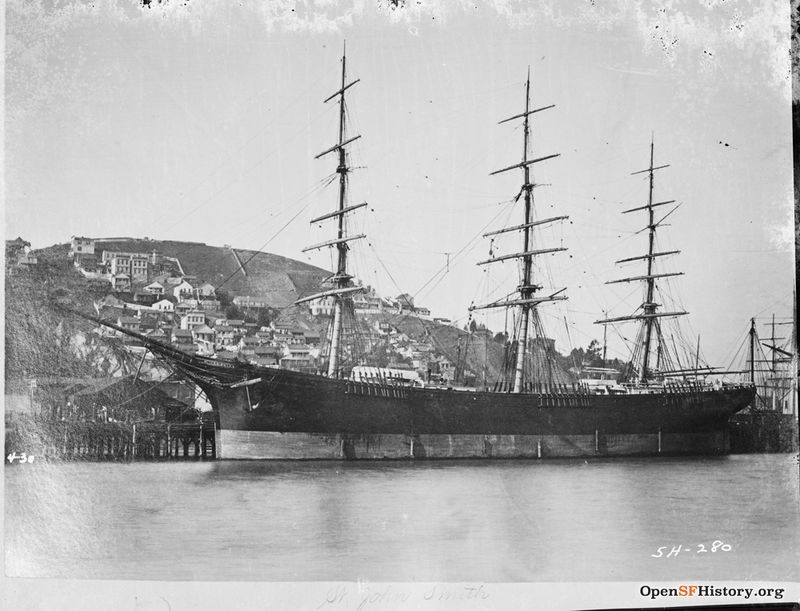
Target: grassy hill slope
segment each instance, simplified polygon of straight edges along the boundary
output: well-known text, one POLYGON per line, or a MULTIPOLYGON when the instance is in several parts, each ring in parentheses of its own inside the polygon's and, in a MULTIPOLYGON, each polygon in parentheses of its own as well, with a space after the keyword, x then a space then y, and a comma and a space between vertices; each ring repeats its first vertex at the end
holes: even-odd
POLYGON ((211 246, 204 243, 137 239, 120 239, 116 240, 97 240, 96 249, 117 251, 150 253, 154 251, 167 257, 178 258, 185 274, 194 276, 217 287, 221 286, 231 295, 248 295, 266 302, 270 307, 283 308, 298 298, 316 291, 321 281, 331 275, 328 271, 285 257, 273 254, 225 247, 211 246), (244 266, 245 274, 241 271, 239 260, 244 266))

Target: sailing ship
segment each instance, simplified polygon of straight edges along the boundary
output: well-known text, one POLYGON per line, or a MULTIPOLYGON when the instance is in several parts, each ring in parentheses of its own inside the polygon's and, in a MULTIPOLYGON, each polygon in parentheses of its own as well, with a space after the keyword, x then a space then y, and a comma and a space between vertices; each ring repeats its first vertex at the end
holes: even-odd
MULTIPOLYGON (((569 384, 552 376, 530 377, 534 355, 547 356, 552 347, 534 339, 533 330, 541 331, 538 308, 567 298, 563 289, 546 294, 534 276, 534 257, 567 250, 563 246, 539 248, 532 243, 534 227, 566 220, 566 216, 537 219, 534 214, 531 166, 558 157, 558 153, 536 158, 529 156, 531 116, 554 106, 530 109, 530 71, 526 83, 524 111, 501 122, 522 121, 524 139, 522 161, 492 173, 522 170, 524 215, 521 223, 495 233, 522 233, 522 251, 480 261, 481 266, 513 259, 521 263, 520 285, 510 297, 470 309, 516 308, 519 332, 509 345, 514 358, 508 382, 484 389, 415 385, 388 370, 353 367, 344 362, 346 314, 352 311, 352 298, 362 288, 348 271, 349 244, 366 236, 348 233, 347 218, 368 204, 348 203, 348 146, 361 136, 347 133, 345 95, 359 80, 347 81, 346 57, 343 53, 340 88, 325 101, 337 100, 339 107, 338 141, 316 157, 336 154, 339 180, 338 208, 310 222, 335 221, 337 237, 305 249, 336 248, 336 268, 324 290, 298 300, 298 304, 326 298, 334 302, 326 372, 309 373, 194 355, 95 318, 97 322, 139 339, 153 354, 166 360, 205 393, 218 417, 217 456, 224 458, 277 459, 338 459, 604 456, 724 453, 727 449, 727 419, 753 401, 754 389, 748 385, 662 384, 647 365, 648 339, 658 328, 652 321, 675 313, 658 312, 652 297, 652 260, 664 254, 651 251, 643 257, 648 263, 648 297, 636 319, 644 321, 646 341, 639 381, 616 393, 604 393, 583 384, 569 384)), ((653 223, 652 191, 647 208, 653 223)))
POLYGON ((751 318, 748 335, 749 345, 746 374, 757 389, 756 399, 752 406, 754 411, 769 411, 793 415, 797 415, 797 373, 796 330, 794 321, 776 321, 774 313, 768 323, 771 334, 763 340, 757 330, 755 317, 751 318), (776 336, 776 327, 791 326, 790 338, 776 336), (769 354, 764 354, 763 348, 769 349, 769 354))

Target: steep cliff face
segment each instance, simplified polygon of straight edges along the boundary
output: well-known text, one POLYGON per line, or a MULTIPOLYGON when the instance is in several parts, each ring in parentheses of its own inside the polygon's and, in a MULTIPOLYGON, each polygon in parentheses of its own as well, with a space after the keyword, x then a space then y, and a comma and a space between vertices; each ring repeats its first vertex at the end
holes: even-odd
POLYGON ((113 344, 102 343, 87 322, 72 316, 66 316, 58 307, 59 300, 67 300, 71 306, 91 312, 93 300, 102 297, 101 293, 74 270, 66 259, 62 262, 40 258, 38 268, 6 277, 5 322, 5 382, 15 379, 34 377, 75 377, 108 374, 118 367, 125 354, 121 349, 117 353, 113 344))

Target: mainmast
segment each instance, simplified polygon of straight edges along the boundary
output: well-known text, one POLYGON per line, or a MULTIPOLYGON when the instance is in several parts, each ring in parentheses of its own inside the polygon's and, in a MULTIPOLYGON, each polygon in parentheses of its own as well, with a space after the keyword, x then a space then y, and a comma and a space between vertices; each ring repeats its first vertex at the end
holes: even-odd
MULTIPOLYGON (((523 382, 524 360, 526 349, 530 311, 530 306, 523 302, 532 296, 535 289, 531 283, 532 255, 523 255, 523 263, 522 280, 519 287, 519 292, 521 301, 520 310, 521 329, 519 334, 513 391, 517 393, 521 392, 523 382)), ((530 168, 527 164, 528 152, 528 146, 530 135, 529 119, 530 93, 530 67, 526 82, 525 112, 523 122, 523 155, 522 159, 524 180, 522 189, 524 193, 524 216, 523 241, 523 252, 528 252, 530 248, 531 217, 532 189, 530 182, 530 168)))
MULTIPOLYGON (((639 383, 646 383, 650 377, 649 363, 653 332, 659 330, 659 318, 686 315, 686 311, 664 312, 656 312, 660 304, 655 302, 656 279, 666 277, 682 275, 683 272, 656 274, 653 269, 654 261, 657 257, 679 254, 679 250, 655 252, 655 240, 657 227, 678 208, 676 206, 656 223, 654 208, 665 205, 673 204, 675 200, 653 202, 654 171, 669 167, 669 164, 654 167, 654 142, 651 137, 649 168, 631 173, 632 176, 647 172, 649 176, 649 189, 647 205, 625 210, 623 214, 639 211, 647 211, 649 224, 644 228, 648 230, 648 254, 615 261, 617 264, 643 260, 647 262, 645 275, 609 281, 605 284, 639 281, 645 282, 645 299, 640 308, 643 313, 634 315, 596 321, 597 325, 632 320, 641 320, 643 327, 642 363, 639 375, 639 383)), ((663 349, 659 342, 659 350, 663 349)))
POLYGON ((296 301, 295 304, 323 298, 334 297, 334 314, 330 342, 330 355, 327 373, 329 377, 339 377, 340 361, 339 355, 342 330, 343 302, 345 296, 364 289, 352 285, 352 278, 347 269, 347 253, 349 249, 348 242, 365 237, 365 234, 347 236, 344 220, 345 214, 366 206, 366 202, 346 207, 349 167, 347 163, 346 146, 362 136, 347 137, 345 92, 361 80, 359 78, 347 84, 346 67, 346 53, 343 49, 341 80, 341 88, 323 101, 326 103, 338 97, 339 111, 338 143, 314 157, 316 159, 333 152, 338 152, 338 163, 336 171, 339 175, 338 209, 311 220, 312 224, 335 217, 339 225, 336 239, 309 246, 302 252, 328 247, 337 247, 337 260, 336 273, 328 280, 334 285, 333 289, 312 295, 296 301))
POLYGON ((528 68, 524 112, 500 121, 499 124, 523 118, 523 147, 522 162, 493 172, 490 176, 521 167, 523 171, 523 184, 520 193, 524 195, 524 218, 522 224, 483 234, 487 237, 509 232, 523 230, 523 249, 519 252, 492 258, 478 263, 480 265, 512 259, 522 259, 520 283, 517 288, 518 298, 508 299, 479 306, 469 307, 470 311, 480 309, 519 306, 520 328, 516 358, 513 392, 520 393, 524 388, 524 364, 532 310, 540 303, 567 299, 567 297, 559 294, 566 289, 562 289, 548 296, 536 297, 534 293, 544 287, 533 283, 533 256, 567 250, 562 247, 538 249, 532 249, 532 227, 566 219, 568 215, 538 220, 534 220, 533 207, 533 190, 536 185, 531 180, 530 165, 559 156, 555 154, 529 160, 530 136, 529 118, 532 114, 555 107, 552 105, 530 110, 530 68, 528 68))

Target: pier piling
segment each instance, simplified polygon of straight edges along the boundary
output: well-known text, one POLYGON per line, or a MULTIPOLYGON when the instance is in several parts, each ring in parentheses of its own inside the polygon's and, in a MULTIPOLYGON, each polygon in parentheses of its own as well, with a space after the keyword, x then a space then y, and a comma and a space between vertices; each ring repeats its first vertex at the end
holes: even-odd
POLYGON ((37 458, 63 460, 128 461, 138 460, 216 459, 216 428, 213 422, 187 422, 183 423, 139 422, 130 424, 119 422, 37 421, 25 426, 18 425, 19 432, 35 430, 37 434, 35 444, 23 434, 7 435, 7 440, 19 438, 20 443, 26 445, 26 449, 8 447, 8 451, 35 453, 37 458))

